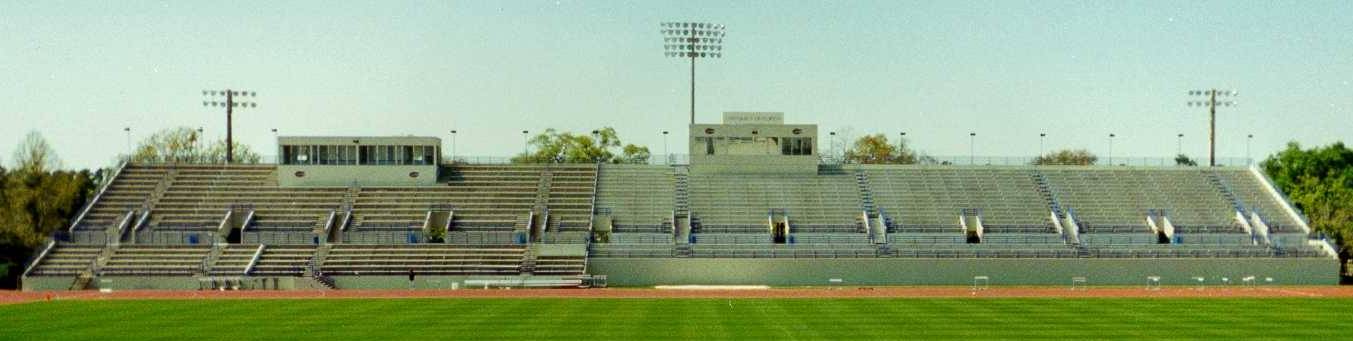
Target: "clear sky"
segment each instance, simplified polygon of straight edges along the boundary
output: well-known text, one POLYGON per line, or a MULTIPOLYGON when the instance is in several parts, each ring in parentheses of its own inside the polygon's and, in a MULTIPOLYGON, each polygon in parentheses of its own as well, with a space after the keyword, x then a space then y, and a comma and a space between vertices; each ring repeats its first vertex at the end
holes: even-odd
POLYGON ((1186 106, 1188 89, 1211 87, 1239 90, 1238 106, 1219 112, 1219 155, 1244 156, 1245 134, 1253 134, 1254 156, 1270 153, 1292 139, 1307 145, 1332 143, 1353 135, 1353 1, 878 1, 558 1, 0 1, 0 156, 6 163, 23 134, 36 129, 53 143, 68 167, 100 167, 126 148, 123 126, 131 126, 134 140, 158 129, 176 126, 205 127, 208 137, 224 136, 224 113, 201 105, 201 89, 233 88, 257 91, 259 107, 236 113, 236 138, 271 154, 273 127, 285 135, 446 135, 457 128, 457 153, 463 155, 508 155, 521 149, 520 131, 553 128, 578 131, 613 125, 624 139, 662 153, 662 129, 682 134, 687 120, 687 64, 663 55, 659 22, 685 20, 726 24, 725 58, 697 64, 697 121, 716 122, 723 111, 783 111, 788 122, 821 124, 821 131, 907 133, 916 148, 935 155, 967 155, 969 130, 977 133, 976 151, 982 155, 1025 156, 1037 153, 1039 132, 1048 133, 1047 148, 1085 148, 1104 155, 1113 132, 1115 156, 1171 156, 1176 134, 1185 133, 1186 154, 1206 157, 1206 111, 1186 106))

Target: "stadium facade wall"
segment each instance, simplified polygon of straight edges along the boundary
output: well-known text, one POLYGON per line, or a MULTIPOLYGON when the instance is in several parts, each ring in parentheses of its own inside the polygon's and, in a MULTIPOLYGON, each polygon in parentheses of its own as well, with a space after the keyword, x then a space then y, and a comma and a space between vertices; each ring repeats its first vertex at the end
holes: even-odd
POLYGON ((76 276, 31 276, 23 278, 21 282, 22 290, 27 291, 39 291, 62 290, 69 290, 76 279, 76 276))
POLYGON ((1237 286, 1245 276, 1255 276, 1261 283, 1266 276, 1274 279, 1273 285, 1330 285, 1338 283, 1339 264, 1335 259, 1319 258, 1109 259, 1041 259, 1019 258, 937 259, 868 258, 864 259, 741 259, 719 258, 682 259, 590 258, 587 271, 594 275, 606 275, 609 286, 696 285, 761 285, 784 286, 859 285, 971 285, 975 276, 988 276, 992 285, 1068 285, 1073 277, 1085 277, 1089 285, 1144 285, 1148 276, 1159 276, 1162 285, 1198 285, 1197 277, 1205 277, 1205 285, 1219 285, 1224 276, 1237 286))
POLYGON ((352 185, 361 186, 365 185, 390 186, 430 186, 437 185, 438 165, 382 165, 378 166, 360 165, 326 165, 322 166, 298 165, 277 165, 278 186, 287 187, 344 187, 352 185))

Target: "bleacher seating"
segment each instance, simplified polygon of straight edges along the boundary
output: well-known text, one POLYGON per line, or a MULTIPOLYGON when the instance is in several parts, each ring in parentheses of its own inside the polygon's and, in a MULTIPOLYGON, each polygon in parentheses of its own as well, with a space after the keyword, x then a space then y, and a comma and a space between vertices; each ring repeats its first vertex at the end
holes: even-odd
POLYGON ((562 230, 584 230, 590 225, 592 188, 595 176, 595 166, 589 165, 545 166, 535 165, 460 165, 449 168, 448 183, 443 187, 362 187, 355 201, 353 227, 357 229, 400 229, 421 228, 426 212, 435 209, 449 209, 454 212, 453 231, 495 231, 510 230, 535 206, 543 174, 550 174, 548 206, 553 227, 562 230))
POLYGON ((232 245, 227 245, 223 248, 208 272, 211 276, 243 276, 248 266, 252 260, 259 246, 255 244, 236 244, 232 245))
POLYGON ((633 244, 599 243, 590 245, 589 254, 592 257, 633 258, 666 258, 678 256, 672 244, 633 244))
POLYGON ((30 272, 30 276, 73 276, 91 268, 94 262, 103 250, 103 245, 85 245, 59 244, 49 251, 37 266, 30 272))
POLYGON ((377 245, 339 244, 333 246, 321 267, 324 273, 330 275, 403 275, 411 271, 423 275, 515 275, 520 273, 525 251, 523 246, 473 246, 438 244, 398 245, 377 245))
POLYGON ((921 258, 1074 258, 1080 256, 1077 250, 1065 244, 966 244, 930 245, 912 244, 892 248, 890 255, 894 257, 921 258))
POLYGON ((1247 169, 1219 169, 1214 171, 1229 188, 1232 193, 1250 210, 1257 211, 1265 222, 1276 232, 1302 232, 1300 224, 1293 219, 1284 208, 1285 204, 1280 202, 1264 188, 1266 186, 1247 169))
POLYGON ((258 261, 250 272, 250 276, 301 276, 316 252, 316 246, 312 245, 267 245, 258 261))
POLYGON ((818 174, 689 174, 682 166, 580 165, 448 165, 435 186, 280 187, 272 165, 129 165, 122 170, 74 228, 74 232, 46 254, 31 271, 31 276, 74 276, 97 267, 97 276, 302 276, 310 273, 311 259, 326 252, 320 273, 332 276, 403 275, 412 270, 419 275, 574 276, 586 273, 586 256, 539 255, 539 245, 588 244, 589 257, 658 258, 862 258, 885 257, 938 258, 1166 258, 1329 257, 1322 244, 1312 244, 1281 199, 1272 195, 1249 170, 1240 168, 1026 167, 981 167, 892 165, 820 166, 818 174), (110 247, 99 234, 131 211, 144 209, 152 214, 143 232, 110 247), (238 239, 247 244, 185 245, 219 243, 229 238, 214 234, 227 210, 254 212, 254 220, 238 239), (452 230, 443 237, 448 244, 424 244, 423 223, 428 210, 453 210, 452 230), (676 240, 670 217, 677 208, 678 182, 685 175, 693 232, 688 240, 676 240), (350 201, 353 210, 352 223, 330 245, 318 246, 326 235, 312 233, 350 201), (1236 209, 1258 212, 1273 230, 1268 237, 1247 233, 1235 220, 1236 209), (548 229, 530 244, 523 245, 524 216, 533 211, 549 213, 548 229), (884 214, 889 227, 886 240, 870 240, 860 216, 872 208, 884 214), (1072 211, 1084 230, 1076 239, 1054 232, 1053 210, 1072 211), (589 241, 593 209, 609 212, 614 228, 607 241, 589 241), (979 243, 971 243, 958 222, 964 209, 981 215, 985 231, 979 243), (1173 238, 1161 238, 1148 231, 1147 213, 1158 209, 1175 227, 1173 238), (773 241, 767 218, 774 211, 788 218, 791 228, 782 245, 773 241))
POLYGON ((101 275, 108 276, 134 275, 139 276, 192 276, 205 271, 203 262, 211 249, 203 246, 159 245, 122 245, 115 250, 111 258, 101 269, 101 275))
POLYGON ((154 207, 149 225, 151 229, 198 230, 214 230, 218 227, 226 211, 234 208, 239 212, 254 211, 254 220, 251 229, 270 230, 297 230, 306 231, 322 227, 329 214, 340 208, 345 188, 313 187, 309 188, 277 187, 275 167, 251 165, 174 165, 170 185, 154 207))
POLYGON ((1267 246, 1237 244, 1233 245, 1209 244, 1200 245, 1192 244, 1108 244, 1086 249, 1090 257, 1105 258, 1232 258, 1273 256, 1274 252, 1267 246))
POLYGON ((1052 232, 1049 203, 1039 191, 1032 172, 1026 168, 926 166, 892 166, 888 167, 864 167, 872 188, 875 206, 883 209, 899 228, 895 231, 910 232, 931 232, 960 229, 959 217, 963 209, 980 209, 983 225, 988 233, 1021 232, 1052 232))
POLYGON ((871 258, 879 256, 878 248, 868 244, 695 244, 690 246, 691 257, 702 258, 871 258))
POLYGON ((614 231, 619 233, 628 232, 642 232, 651 233, 672 232, 671 217, 674 209, 675 189, 673 169, 669 167, 659 167, 635 165, 602 165, 599 178, 597 204, 598 208, 610 209, 614 231))
POLYGON ((164 177, 166 172, 164 168, 129 165, 123 168, 97 201, 93 205, 76 228, 80 230, 88 230, 105 229, 117 223, 117 220, 133 209, 138 210, 143 209, 151 194, 164 177))
POLYGON ((855 177, 839 172, 824 172, 817 175, 724 175, 714 176, 693 174, 690 178, 690 197, 692 213, 699 221, 698 232, 713 233, 752 233, 768 231, 768 217, 771 209, 784 209, 793 232, 862 232, 862 222, 857 220, 863 210, 855 177))
POLYGON ((586 265, 586 259, 584 255, 579 255, 575 256, 538 256, 535 261, 534 270, 531 272, 536 275, 567 276, 578 276, 584 274, 586 265))
POLYGON ((1073 209, 1079 222, 1091 233, 1145 232, 1149 229, 1146 220, 1149 210, 1163 210, 1177 230, 1216 232, 1226 231, 1241 232, 1234 219, 1235 211, 1220 189, 1208 181, 1206 171, 1188 168, 1102 168, 1080 167, 1048 167, 1039 171, 1046 176, 1057 193, 1062 206, 1073 209))

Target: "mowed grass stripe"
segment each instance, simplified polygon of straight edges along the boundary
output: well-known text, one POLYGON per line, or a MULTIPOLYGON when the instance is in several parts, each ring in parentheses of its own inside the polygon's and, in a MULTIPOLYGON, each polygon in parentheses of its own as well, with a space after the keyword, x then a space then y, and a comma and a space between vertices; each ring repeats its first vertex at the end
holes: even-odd
POLYGON ((301 339, 320 340, 355 339, 407 340, 448 339, 692 339, 826 339, 1047 340, 1056 339, 1125 340, 1189 339, 1198 340, 1279 339, 1302 340, 1347 338, 1353 319, 1347 318, 1353 299, 996 299, 541 299, 385 299, 62 301, 0 306, 0 339, 49 340, 72 339, 144 339, 179 340, 301 339))

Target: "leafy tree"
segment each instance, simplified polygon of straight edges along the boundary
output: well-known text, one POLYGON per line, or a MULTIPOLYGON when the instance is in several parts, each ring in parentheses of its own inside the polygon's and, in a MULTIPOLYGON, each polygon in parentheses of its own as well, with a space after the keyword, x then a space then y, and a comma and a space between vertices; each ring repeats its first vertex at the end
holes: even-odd
POLYGON ((647 147, 630 144, 622 146, 615 130, 609 126, 594 131, 590 134, 577 134, 569 132, 559 132, 550 128, 530 139, 529 143, 534 150, 528 154, 518 154, 511 159, 511 163, 590 163, 594 162, 617 163, 646 163, 650 155, 647 147), (622 155, 618 156, 612 151, 618 148, 622 155))
MULTIPOLYGON (((58 170, 59 159, 48 143, 38 133, 30 133, 15 151, 14 169, 0 169, 0 264, 9 264, 10 269, 17 269, 31 254, 34 248, 41 246, 52 232, 65 228, 92 195, 94 190, 93 174, 88 171, 76 171, 58 170)), ((15 278, 11 276, 0 280, 0 286, 13 287, 15 278)), ((9 275, 17 275, 13 270, 9 275)))
MULTIPOLYGON (((235 142, 233 150, 234 155, 233 162, 237 164, 258 164, 263 160, 262 155, 253 150, 250 146, 235 142)), ((206 155, 205 159, 207 163, 225 163, 226 147, 225 140, 217 140, 206 151, 206 155)))
MULTIPOLYGON (((177 127, 159 131, 139 143, 132 157, 132 162, 145 163, 224 163, 226 151, 224 140, 218 140, 213 142, 205 141, 197 130, 189 127, 177 127)), ((259 163, 263 158, 247 146, 234 142, 235 163, 259 163)))
POLYGON ((1273 180, 1278 188, 1288 194, 1291 201, 1306 214, 1313 229, 1331 236, 1342 245, 1345 250, 1353 248, 1353 149, 1349 149, 1341 142, 1327 146, 1305 149, 1295 142, 1290 142, 1284 150, 1265 159, 1260 165, 1273 180))
POLYGON ((631 144, 622 147, 622 155, 619 159, 618 163, 643 164, 647 164, 651 156, 649 149, 645 146, 639 146, 631 144))
POLYGON ((916 152, 906 147, 906 139, 901 140, 900 145, 891 144, 883 133, 863 136, 855 140, 852 146, 844 152, 844 160, 848 163, 871 164, 914 164, 918 162, 918 156, 916 152))
POLYGON ((1034 165, 1093 165, 1097 162, 1098 158, 1094 155, 1084 149, 1073 150, 1067 149, 1056 151, 1038 157, 1031 163, 1034 165))
POLYGON ((1183 154, 1178 154, 1174 160, 1177 166, 1187 166, 1192 167, 1197 166, 1197 162, 1194 160, 1183 154))
POLYGON ((21 172, 40 173, 56 169, 60 167, 60 163, 59 159, 49 144, 41 134, 35 131, 30 131, 16 148, 13 154, 15 170, 21 172))

